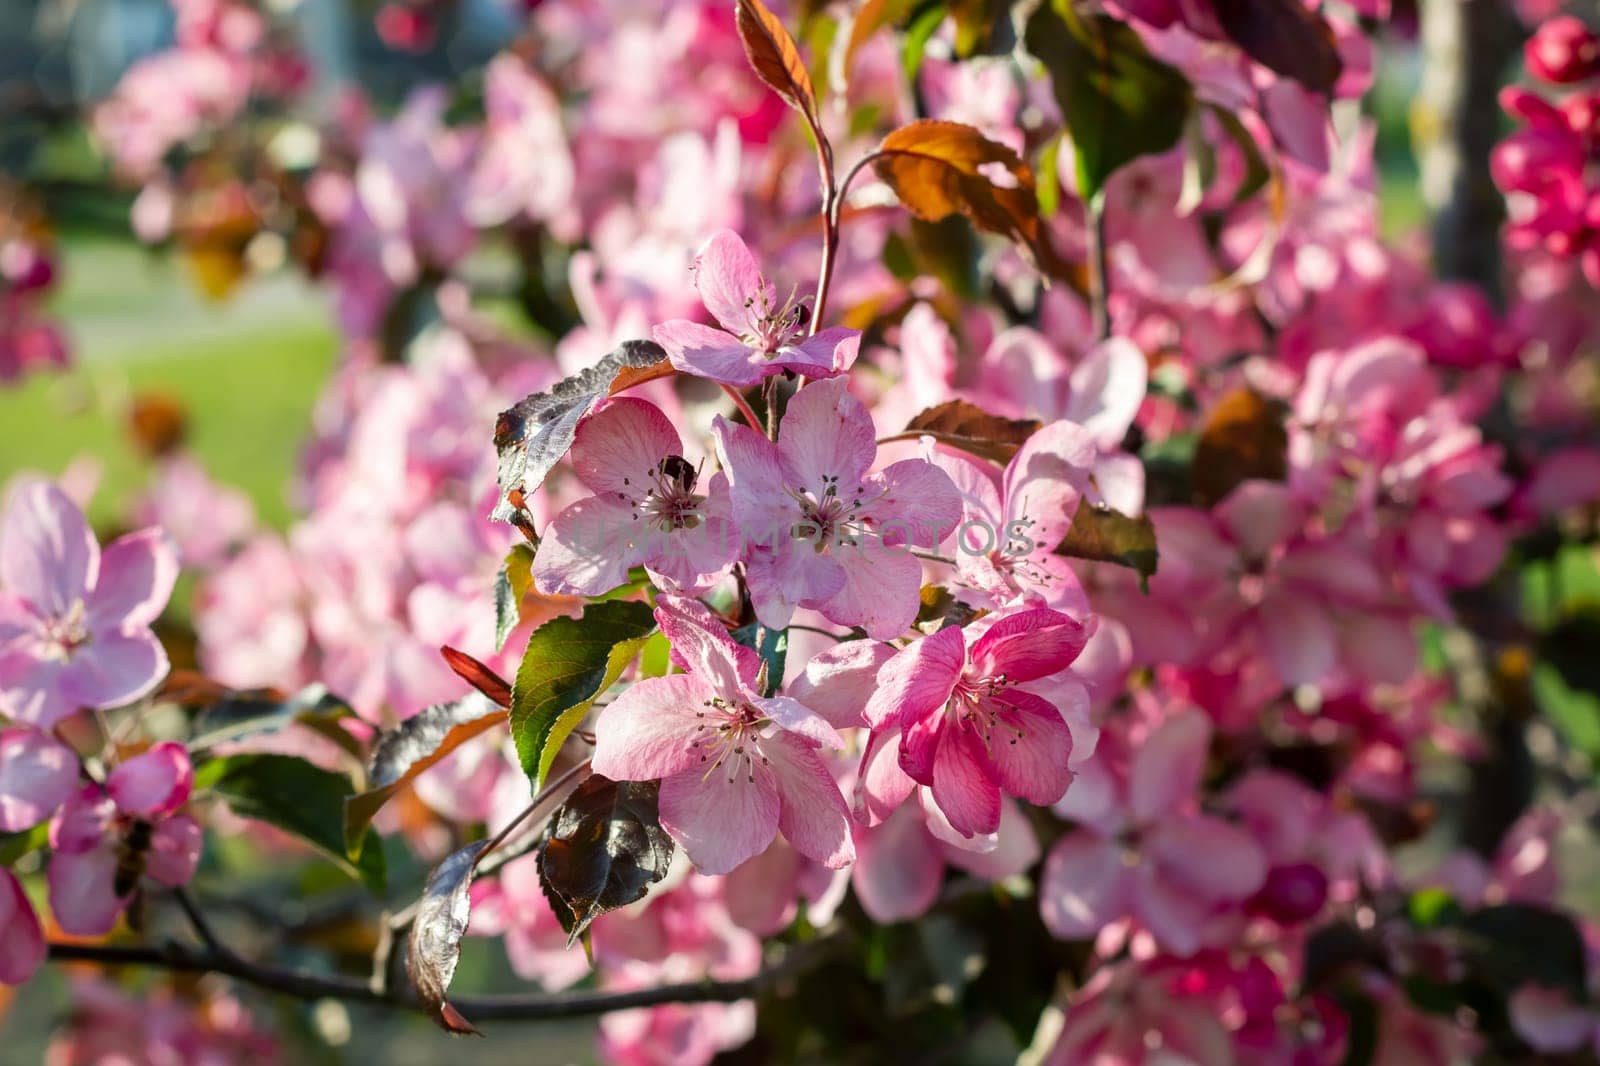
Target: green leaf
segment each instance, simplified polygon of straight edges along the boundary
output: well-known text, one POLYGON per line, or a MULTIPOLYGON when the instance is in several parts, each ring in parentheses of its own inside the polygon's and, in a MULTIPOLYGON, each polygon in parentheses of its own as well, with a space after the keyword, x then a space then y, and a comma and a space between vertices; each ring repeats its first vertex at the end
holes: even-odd
POLYGON ((1529 983, 1564 989, 1581 1003, 1587 994, 1587 962, 1583 938, 1571 916, 1532 904, 1508 903, 1476 910, 1462 919, 1459 926, 1475 940, 1474 950, 1467 953, 1469 966, 1506 995, 1529 983))
POLYGON ((502 649, 510 634, 520 620, 521 603, 532 583, 531 566, 534 555, 533 547, 525 543, 517 543, 509 552, 498 571, 494 588, 496 616, 496 651, 502 649))
POLYGON ((218 744, 276 732, 296 724, 311 728, 336 743, 359 759, 360 751, 355 738, 336 723, 353 713, 344 699, 331 693, 322 684, 312 684, 287 697, 271 690, 227 691, 199 712, 194 720, 188 746, 191 752, 202 751, 218 744))
POLYGON ((788 630, 769 629, 756 622, 732 631, 731 635, 736 642, 757 651, 761 658, 766 682, 761 695, 772 696, 782 684, 786 665, 786 656, 788 644, 788 630))
POLYGON ((47 846, 49 842, 49 825, 48 821, 28 829, 12 833, 0 833, 0 868, 10 867, 24 856, 47 846))
POLYGON ((639 653, 656 623, 649 605, 637 602, 609 601, 590 604, 581 618, 559 617, 546 623, 533 632, 513 686, 510 725, 523 768, 537 790, 541 787, 564 741, 585 715, 593 701, 616 681, 626 666, 639 653))
POLYGON ((1415 891, 1407 901, 1407 913, 1412 923, 1421 928, 1431 928, 1455 921, 1461 915, 1461 908, 1451 893, 1443 888, 1435 886, 1415 891))
POLYGON ((1113 172, 1142 155, 1161 153, 1171 148, 1181 136, 1192 101, 1191 87, 1178 72, 1151 57, 1132 28, 1105 15, 1081 15, 1069 0, 1045 0, 1028 18, 1023 34, 1026 50, 1041 62, 1050 74, 1054 95, 1072 139, 1079 192, 1085 202, 1097 196, 1113 172))
POLYGON ((1148 592, 1148 578, 1157 572, 1158 553, 1154 529, 1148 516, 1131 517, 1113 509, 1084 502, 1078 507, 1067 536, 1056 550, 1058 554, 1095 561, 1107 562, 1133 569, 1139 574, 1142 589, 1148 592))
POLYGON ((1057 134, 1047 140, 1040 152, 1037 168, 1038 181, 1037 190, 1040 214, 1044 218, 1052 218, 1059 209, 1061 185, 1058 176, 1058 160, 1064 138, 1063 134, 1057 134))
POLYGON ((907 79, 915 84, 928 43, 943 23, 948 12, 948 3, 936 2, 927 5, 914 14, 906 30, 902 53, 902 67, 907 79))
POLYGON ((360 850, 360 860, 353 862, 347 857, 343 829, 344 802, 354 791, 348 779, 297 757, 277 754, 243 754, 208 760, 195 769, 195 789, 210 790, 222 796, 233 811, 241 816, 265 822, 308 842, 363 882, 375 896, 384 894, 386 874, 382 848, 370 828, 360 850))

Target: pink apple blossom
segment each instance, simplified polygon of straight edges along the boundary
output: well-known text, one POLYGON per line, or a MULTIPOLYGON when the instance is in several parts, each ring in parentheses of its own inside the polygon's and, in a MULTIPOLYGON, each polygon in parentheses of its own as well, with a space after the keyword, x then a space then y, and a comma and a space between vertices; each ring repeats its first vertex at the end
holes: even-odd
POLYGON ((58 488, 38 480, 16 489, 0 519, 0 714, 46 729, 83 707, 106 708, 127 704, 149 693, 167 672, 167 654, 149 628, 167 603, 178 571, 176 550, 163 532, 153 528, 123 536, 102 550, 79 510, 58 488))
POLYGON ((87 785, 65 803, 50 827, 53 853, 48 872, 51 910, 64 932, 95 937, 110 931, 139 883, 119 885, 119 869, 125 849, 134 847, 133 838, 143 837, 143 874, 165 886, 182 886, 193 876, 200 854, 203 832, 194 818, 178 812, 188 800, 193 786, 193 769, 183 746, 167 741, 116 766, 103 785, 87 785))
POLYGON ((1188 956, 1224 934, 1213 926, 1261 888, 1267 876, 1267 861, 1254 837, 1229 821, 1199 811, 1195 802, 1212 732, 1204 715, 1190 711, 1166 720, 1134 749, 1126 773, 1109 787, 1082 794, 1070 790, 1059 812, 1072 819, 1083 809, 1082 825, 1057 841, 1047 857, 1038 893, 1045 924, 1055 935, 1067 939, 1093 938, 1118 921, 1131 916, 1169 952, 1188 956))
POLYGON ((762 666, 756 653, 735 643, 711 613, 693 601, 663 595, 655 616, 687 673, 639 681, 603 712, 596 730, 594 771, 617 780, 661 779, 660 822, 703 873, 727 873, 763 851, 779 831, 800 853, 836 869, 854 860, 845 803, 817 748, 843 743, 823 718, 791 697, 763 697, 756 687, 762 666))
POLYGON ((724 328, 718 329, 682 319, 658 325, 652 333, 677 369, 738 387, 753 386, 770 375, 786 371, 811 377, 830 377, 846 371, 854 361, 859 343, 859 331, 834 327, 806 337, 807 304, 792 297, 779 306, 774 287, 765 279, 753 254, 736 233, 724 230, 711 236, 694 262, 695 282, 705 306, 724 328))
POLYGON ((866 718, 875 731, 899 730, 899 764, 910 779, 931 788, 932 797, 957 833, 967 837, 994 832, 999 827, 1002 791, 1042 806, 1058 801, 1071 783, 1072 734, 1059 709, 1044 698, 1017 686, 1064 671, 1082 650, 1091 629, 1056 610, 1027 608, 998 615, 970 644, 963 628, 952 626, 912 644, 879 669, 876 692, 866 707, 866 718))
POLYGON ((848 393, 843 378, 809 384, 790 400, 775 444, 751 428, 718 419, 714 429, 718 454, 731 482, 734 515, 744 544, 747 580, 758 617, 769 627, 786 627, 796 607, 814 608, 836 624, 861 626, 875 639, 901 635, 915 617, 923 570, 910 548, 935 544, 956 524, 961 505, 946 473, 924 460, 904 460, 869 474, 877 452, 872 421, 863 405, 848 393))
POLYGON ((40 923, 20 882, 9 869, 0 869, 0 985, 20 985, 27 981, 44 961, 47 949, 40 923))
POLYGON ((618 397, 581 422, 572 446, 571 459, 579 480, 595 494, 563 510, 544 530, 533 564, 534 580, 541 591, 554 594, 599 595, 623 583, 631 567, 645 565, 664 587, 691 589, 730 564, 737 550, 726 476, 721 471, 708 477, 682 457, 682 441, 663 412, 645 400, 618 397))

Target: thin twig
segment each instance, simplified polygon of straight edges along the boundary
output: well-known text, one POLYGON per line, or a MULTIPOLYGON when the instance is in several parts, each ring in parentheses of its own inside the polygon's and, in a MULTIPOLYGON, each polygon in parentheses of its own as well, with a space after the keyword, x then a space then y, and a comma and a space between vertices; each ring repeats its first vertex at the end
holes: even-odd
POLYGON ((731 397, 737 408, 752 428, 760 430, 762 423, 757 417, 753 410, 740 392, 728 384, 722 384, 721 387, 725 393, 731 397))
POLYGON ((1087 231, 1091 312, 1094 332, 1097 341, 1107 340, 1111 334, 1109 299, 1109 274, 1105 216, 1105 200, 1103 190, 1091 197, 1086 205, 1088 220, 1087 231))
POLYGON ((189 923, 200 940, 210 951, 221 953, 225 951, 219 939, 185 886, 172 889, 172 895, 184 913, 189 923))
MULTIPOLYGON (((192 949, 179 944, 133 946, 50 943, 48 956, 52 961, 92 963, 105 966, 139 966, 181 973, 214 973, 300 1000, 334 999, 425 1014, 425 1010, 405 989, 378 987, 363 979, 275 969, 229 953, 192 949)), ((694 981, 619 992, 586 991, 556 995, 453 997, 454 1006, 475 1019, 511 1021, 591 1016, 620 1010, 674 1003, 732 1002, 750 998, 817 965, 842 942, 831 936, 791 950, 781 960, 747 978, 727 981, 694 981)))

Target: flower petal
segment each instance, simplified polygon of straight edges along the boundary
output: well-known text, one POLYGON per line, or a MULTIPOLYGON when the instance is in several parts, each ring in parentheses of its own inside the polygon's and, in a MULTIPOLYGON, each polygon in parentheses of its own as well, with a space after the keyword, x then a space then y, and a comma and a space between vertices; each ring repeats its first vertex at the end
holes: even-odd
POLYGON ((1211 723, 1202 712, 1188 711, 1169 718, 1147 738, 1134 755, 1129 778, 1129 807, 1135 820, 1145 824, 1173 811, 1192 797, 1199 785, 1210 745, 1211 723))
POLYGON ((176 544, 163 530, 153 528, 125 535, 109 544, 102 554, 97 583, 87 602, 87 617, 91 630, 112 630, 146 626, 155 621, 167 604, 179 571, 179 559, 176 544))
POLYGON ((879 687, 878 674, 882 665, 897 654, 894 648, 873 640, 852 640, 836 644, 814 656, 808 661, 801 675, 787 687, 790 695, 815 711, 837 729, 866 725, 865 708, 879 687))
POLYGON ((932 550, 957 527, 963 516, 961 495, 945 470, 922 459, 898 461, 866 479, 866 496, 876 498, 864 510, 881 536, 891 545, 907 544, 932 550))
POLYGON ((1163 879, 1177 883, 1186 893, 1208 902, 1234 902, 1247 898, 1261 888, 1267 873, 1267 860, 1259 845, 1249 833, 1221 819, 1205 815, 1197 815, 1177 822, 1163 822, 1147 835, 1144 844, 1145 856, 1158 866, 1163 879))
POLYGON ((1057 937, 1070 940, 1093 938, 1103 928, 1127 913, 1129 892, 1128 873, 1119 848, 1114 841, 1089 831, 1077 830, 1066 834, 1053 846, 1046 859, 1039 886, 1041 915, 1047 928, 1057 937))
POLYGON ((1066 418, 1087 428, 1102 447, 1115 448, 1122 442, 1143 401, 1148 385, 1148 363, 1143 352, 1129 339, 1116 337, 1101 342, 1087 352, 1070 373, 1070 397, 1066 418))
POLYGON ((203 843, 203 831, 194 819, 184 815, 164 819, 155 827, 146 864, 146 874, 157 882, 172 887, 182 886, 191 880, 198 865, 203 843))
POLYGON ((595 729, 594 771, 614 780, 653 780, 692 770, 699 773, 702 757, 694 748, 703 721, 696 714, 713 694, 704 681, 692 675, 675 675, 641 680, 625 691, 603 710, 595 729))
POLYGON ((705 774, 698 769, 664 778, 659 793, 660 823, 682 847, 698 871, 710 875, 727 874, 766 849, 778 831, 780 802, 773 775, 765 772, 741 773, 724 766, 705 774))
POLYGON ((118 856, 116 847, 108 843, 82 852, 59 852, 51 858, 47 873, 51 911, 62 931, 74 936, 101 936, 113 929, 126 901, 116 895, 114 888, 118 856))
POLYGON ((855 544, 837 546, 831 552, 842 574, 841 584, 833 594, 818 602, 806 600, 831 621, 844 626, 859 626, 874 640, 888 640, 901 636, 916 620, 923 574, 922 564, 905 548, 891 547, 868 535, 855 544))
POLYGON ((857 774, 857 784, 853 803, 855 817, 865 825, 877 825, 900 807, 915 788, 917 783, 908 776, 900 764, 899 753, 901 733, 897 727, 874 731, 869 735, 857 774))
POLYGON ((0 520, 0 585, 30 603, 43 614, 53 617, 65 616, 96 579, 99 569, 99 547, 81 512, 62 491, 49 482, 38 480, 21 485, 13 494, 0 520))
POLYGON ((78 762, 72 750, 40 730, 18 727, 0 732, 0 832, 18 832, 43 822, 76 791, 78 784, 78 762))
POLYGON ((876 437, 872 419, 861 402, 848 393, 846 378, 834 378, 807 384, 791 398, 783 416, 778 445, 784 485, 813 492, 819 499, 830 484, 842 495, 853 491, 871 466, 876 456, 876 437))
POLYGON ((1003 675, 1009 682, 1022 683, 1048 676, 1068 667, 1082 650, 1092 630, 1064 613, 1045 608, 1024 608, 998 616, 972 644, 970 658, 972 675, 991 679, 1003 675))
POLYGON ((715 694, 731 700, 741 699, 750 693, 760 668, 760 657, 755 651, 734 641, 726 628, 708 608, 693 598, 664 594, 658 600, 655 615, 659 627, 670 643, 672 660, 696 676, 715 694))
POLYGON ((775 291, 762 275, 759 264, 745 242, 734 231, 725 229, 713 234, 702 246, 693 263, 694 280, 704 305, 724 327, 737 332, 747 331, 753 323, 753 311, 758 313, 770 306, 775 298, 775 291))
POLYGON ((62 678, 65 694, 79 705, 100 708, 117 707, 139 699, 154 689, 168 671, 168 659, 162 644, 148 631, 131 633, 100 633, 76 651, 62 678))
POLYGON ((547 525, 536 549, 531 571, 536 588, 547 595, 598 596, 626 582, 629 569, 644 559, 650 530, 641 531, 628 504, 613 497, 596 496, 579 501, 564 509, 547 525))
POLYGON ((850 829, 848 809, 835 781, 817 752, 798 740, 782 735, 762 741, 762 753, 768 757, 780 800, 779 831, 800 854, 819 862, 829 869, 841 869, 855 860, 855 850, 850 829))
POLYGON ((998 829, 1000 814, 1000 789, 985 770, 986 757, 980 740, 968 728, 948 727, 942 731, 934 757, 931 788, 934 800, 949 820, 953 829, 965 836, 992 833, 998 829))
POLYGON ((861 336, 860 331, 841 327, 830 327, 800 341, 784 347, 772 361, 773 365, 813 378, 825 378, 847 371, 857 358, 861 336))
POLYGON ((875 729, 890 725, 918 721, 943 708, 962 674, 965 664, 965 644, 961 627, 951 626, 911 644, 884 663, 877 673, 876 688, 867 702, 864 713, 867 724, 875 729))
POLYGON ((740 388, 759 384, 765 377, 782 369, 767 362, 740 339, 722 330, 685 320, 673 320, 653 327, 652 338, 665 350, 673 367, 679 371, 740 388))
POLYGON ((997 715, 997 722, 987 739, 988 762, 1004 791, 1036 805, 1047 806, 1060 800, 1075 776, 1069 766, 1072 750, 1072 735, 1059 711, 1043 698, 1021 690, 1009 690, 992 697, 994 702, 1004 708, 997 715))
POLYGON ((633 499, 640 498, 655 482, 661 461, 669 455, 681 455, 682 443, 670 420, 653 403, 634 397, 618 397, 607 401, 605 405, 582 421, 577 428, 571 450, 573 468, 580 480, 595 493, 619 493, 633 499))
POLYGON ((0 985, 19 985, 27 981, 45 960, 47 950, 40 923, 19 881, 9 870, 0 869, 0 985))
POLYGON ((923 826, 920 813, 915 804, 904 804, 882 824, 870 829, 859 829, 856 836, 857 860, 851 872, 851 884, 862 907, 874 921, 885 924, 912 919, 926 912, 936 900, 942 880, 944 861, 938 848, 923 826))
POLYGON ((106 788, 122 813, 146 817, 170 814, 183 805, 189 797, 193 783, 193 772, 186 748, 172 741, 153 745, 149 750, 122 763, 107 777, 106 788))

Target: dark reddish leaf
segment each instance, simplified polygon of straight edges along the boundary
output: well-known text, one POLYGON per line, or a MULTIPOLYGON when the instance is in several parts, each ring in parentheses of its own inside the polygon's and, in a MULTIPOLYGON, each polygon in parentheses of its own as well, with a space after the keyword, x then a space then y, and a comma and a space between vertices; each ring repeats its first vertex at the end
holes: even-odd
POLYGON ((450 646, 443 646, 440 651, 447 663, 455 673, 499 706, 509 708, 511 704, 511 684, 475 658, 450 646))
POLYGON ((1131 517, 1113 509, 1084 502, 1078 508, 1067 536, 1056 550, 1059 554, 1094 561, 1101 561, 1132 568, 1139 574, 1143 586, 1156 571, 1158 562, 1157 545, 1153 526, 1148 516, 1131 517))
POLYGON ((913 214, 926 221, 938 221, 958 212, 979 228, 1011 239, 1040 266, 1055 273, 1059 264, 1043 233, 1032 169, 1009 147, 988 139, 977 129, 960 123, 936 120, 921 120, 894 130, 884 139, 873 162, 874 170, 913 214))
POLYGON ((1283 407, 1246 386, 1224 394, 1208 415, 1197 443, 1192 470, 1196 495, 1204 506, 1214 505, 1243 481, 1250 479, 1282 480, 1286 477, 1288 440, 1283 407))
POLYGON ((651 340, 631 340, 623 343, 588 369, 561 381, 546 392, 529 395, 498 416, 494 439, 498 455, 497 479, 502 493, 491 517, 503 521, 526 520, 525 502, 570 448, 578 423, 601 398, 673 372, 662 348, 651 340))
POLYGON ((460 941, 468 926, 470 917, 470 886, 480 856, 488 842, 480 839, 446 857, 430 875, 418 904, 408 941, 406 968, 413 988, 431 1020, 450 1033, 482 1035, 447 999, 447 991, 459 960, 460 941))
POLYGON ((807 68, 794 40, 782 23, 760 0, 737 0, 735 16, 737 29, 751 66, 762 80, 790 105, 802 113, 813 130, 820 130, 814 90, 807 68))
POLYGON ((1041 425, 1037 420, 1004 418, 990 414, 968 401, 952 400, 928 409, 915 416, 898 439, 913 439, 919 436, 931 436, 937 441, 1002 463, 1008 462, 1041 425))
POLYGON ((644 898, 651 885, 665 877, 673 855, 674 843, 660 825, 657 808, 658 782, 618 782, 592 774, 554 815, 540 859, 540 874, 548 897, 571 942, 580 936, 596 917, 644 898))
POLYGON ((347 798, 344 803, 344 832, 346 845, 353 857, 358 855, 368 827, 384 804, 419 775, 469 740, 506 722, 509 713, 481 695, 473 694, 455 702, 431 706, 378 738, 368 767, 368 789, 347 798))
POLYGON ((1299 0, 1213 0, 1213 8, 1224 33, 1253 59, 1277 73, 1297 81, 1318 94, 1331 95, 1343 69, 1334 35, 1326 22, 1299 0))

